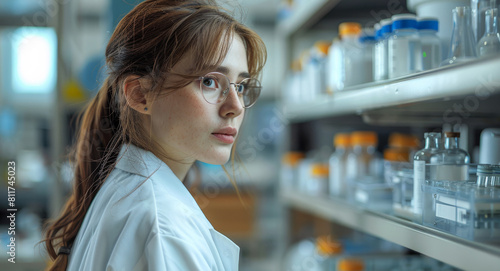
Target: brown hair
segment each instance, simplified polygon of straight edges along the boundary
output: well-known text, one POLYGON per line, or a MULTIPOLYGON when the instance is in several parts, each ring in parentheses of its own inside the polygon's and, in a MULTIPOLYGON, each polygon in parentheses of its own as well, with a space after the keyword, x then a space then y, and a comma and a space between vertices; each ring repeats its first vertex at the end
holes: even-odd
POLYGON ((263 41, 256 33, 234 19, 210 0, 146 0, 138 5, 119 22, 106 48, 106 63, 109 74, 99 91, 79 116, 77 139, 71 154, 71 161, 74 166, 74 181, 73 192, 66 203, 60 216, 51 223, 46 232, 44 241, 49 255, 53 262, 47 270, 66 270, 69 255, 56 253, 60 247, 71 247, 77 235, 90 204, 107 177, 114 168, 122 144, 131 143, 146 150, 152 151, 156 155, 162 155, 162 148, 148 136, 148 132, 141 125, 139 113, 129 107, 124 97, 122 86, 124 79, 132 75, 149 79, 151 86, 148 91, 157 97, 167 82, 171 91, 187 85, 194 79, 217 67, 224 59, 233 35, 239 35, 243 41, 247 51, 248 68, 251 77, 258 77, 266 60, 266 51, 263 41), (182 82, 169 83, 168 76, 174 72, 171 68, 186 56, 191 56, 194 62, 188 74, 181 74, 182 82))

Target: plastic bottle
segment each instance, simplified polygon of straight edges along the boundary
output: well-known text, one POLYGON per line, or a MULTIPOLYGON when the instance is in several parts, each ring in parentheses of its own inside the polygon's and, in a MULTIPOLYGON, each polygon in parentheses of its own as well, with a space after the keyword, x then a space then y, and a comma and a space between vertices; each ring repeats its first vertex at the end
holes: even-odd
POLYGON ((454 64, 466 62, 475 59, 477 56, 476 49, 476 45, 470 22, 471 22, 471 12, 470 7, 463 6, 461 7, 457 7, 453 9, 453 30, 450 47, 448 58, 442 62, 441 66, 449 65, 454 64))
POLYGON ((350 138, 350 134, 340 133, 335 136, 334 139, 335 152, 331 156, 329 160, 329 189, 330 195, 339 196, 345 196, 346 192, 346 187, 347 183, 346 178, 346 166, 347 158, 350 152, 351 145, 350 138))
POLYGON ((485 31, 484 35, 479 41, 477 45, 477 51, 479 57, 488 57, 496 55, 500 53, 500 35, 497 29, 497 23, 498 9, 496 8, 486 10, 485 15, 485 31))
POLYGON ((310 176, 309 180, 306 180, 306 192, 316 195, 323 194, 327 194, 328 184, 328 178, 329 172, 328 165, 320 163, 312 163, 310 170, 310 176))
POLYGON ((382 174, 382 168, 380 156, 376 151, 378 140, 377 134, 373 132, 361 131, 351 133, 352 152, 348 154, 346 169, 346 174, 348 182, 355 181, 367 180, 371 182, 377 182, 382 174))
POLYGON ((486 128, 481 132, 480 139, 479 164, 495 164, 500 165, 500 128, 486 128))
POLYGON ((459 148, 458 141, 461 133, 455 132, 445 132, 445 144, 443 149, 431 156, 431 163, 436 165, 434 174, 431 170, 431 179, 451 181, 465 181, 469 179, 468 168, 469 168, 470 156, 465 150, 459 148))
POLYGON ((362 78, 359 77, 357 73, 361 65, 363 57, 360 44, 359 43, 359 39, 361 32, 361 26, 359 23, 349 22, 339 24, 339 32, 341 36, 341 41, 340 46, 334 47, 333 58, 339 63, 339 67, 333 71, 334 85, 334 91, 341 91, 350 86, 362 83, 362 78))
POLYGON ((380 21, 380 28, 374 50, 373 65, 374 80, 376 81, 388 79, 388 40, 391 35, 392 31, 392 19, 388 18, 390 19, 385 19, 380 21))
POLYGON ((441 133, 436 133, 424 133, 425 143, 425 147, 421 150, 416 152, 413 159, 414 161, 414 171, 413 194, 412 204, 413 208, 413 212, 416 218, 421 217, 422 211, 422 203, 423 197, 421 187, 425 182, 425 181, 430 179, 430 172, 426 168, 426 164, 431 163, 431 156, 438 154, 442 150, 441 145, 441 133))
POLYGON ((338 90, 336 88, 338 77, 341 73, 340 72, 342 68, 342 64, 341 59, 342 56, 341 51, 341 36, 334 38, 328 50, 327 63, 326 89, 326 93, 332 94, 338 90))
POLYGON ((393 33, 388 40, 388 75, 390 79, 421 71, 422 69, 421 45, 418 34, 416 15, 411 14, 392 15, 392 29, 393 33))
POLYGON ((423 70, 427 70, 439 67, 443 59, 441 55, 442 50, 441 45, 441 41, 437 35, 439 24, 437 18, 418 18, 418 24, 419 34, 422 46, 422 66, 423 70))
POLYGON ((280 180, 281 178, 281 188, 286 189, 298 189, 298 181, 297 176, 298 178, 297 165, 299 164, 300 160, 304 158, 304 153, 300 152, 288 152, 283 155, 282 162, 280 180))
POLYGON ((306 77, 307 87, 310 93, 310 99, 315 99, 321 94, 325 92, 326 66, 329 43, 324 41, 317 41, 311 49, 309 55, 304 71, 304 76, 306 77))
POLYGON ((365 270, 365 266, 364 261, 360 258, 345 258, 338 261, 336 270, 341 271, 361 271, 365 270))
POLYGON ((359 83, 365 83, 373 81, 373 54, 376 41, 373 29, 368 28, 363 30, 363 34, 359 37, 359 42, 361 46, 361 52, 363 56, 357 74, 359 77, 359 83))

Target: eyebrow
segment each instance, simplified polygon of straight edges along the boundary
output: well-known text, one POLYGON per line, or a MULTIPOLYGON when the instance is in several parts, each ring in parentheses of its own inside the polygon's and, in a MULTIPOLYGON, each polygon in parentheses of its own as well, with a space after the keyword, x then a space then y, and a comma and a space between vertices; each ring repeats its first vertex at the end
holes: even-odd
MULTIPOLYGON (((218 72, 226 74, 226 75, 229 74, 230 71, 229 68, 228 68, 224 66, 220 66, 215 70, 218 72)), ((238 78, 249 78, 251 77, 249 73, 247 72, 241 72, 238 76, 238 78)))

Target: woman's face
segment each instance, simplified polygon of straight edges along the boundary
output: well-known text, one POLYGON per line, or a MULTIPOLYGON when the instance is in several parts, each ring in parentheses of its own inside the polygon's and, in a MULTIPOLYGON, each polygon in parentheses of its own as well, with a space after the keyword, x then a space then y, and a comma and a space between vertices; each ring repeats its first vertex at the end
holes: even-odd
MULTIPOLYGON (((244 116, 244 110, 232 85, 226 100, 218 104, 210 104, 205 100, 199 87, 200 80, 196 80, 184 88, 176 90, 170 94, 161 96, 152 105, 151 111, 152 131, 153 135, 165 149, 169 155, 168 159, 190 163, 196 160, 212 164, 223 164, 227 162, 230 156, 231 150, 240 127, 244 116)), ((234 35, 228 52, 222 64, 216 71, 225 74, 232 83, 238 83, 248 77, 248 68, 246 51, 242 41, 238 35, 234 35)))

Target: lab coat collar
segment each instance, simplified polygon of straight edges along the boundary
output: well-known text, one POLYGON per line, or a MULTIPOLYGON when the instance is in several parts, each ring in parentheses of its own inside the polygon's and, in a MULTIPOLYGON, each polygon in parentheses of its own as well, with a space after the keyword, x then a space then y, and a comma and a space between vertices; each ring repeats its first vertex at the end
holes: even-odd
POLYGON ((135 145, 130 143, 128 144, 123 144, 117 159, 116 168, 120 169, 127 172, 148 178, 154 174, 156 178, 157 184, 166 187, 173 192, 173 196, 177 198, 187 206, 188 206, 196 210, 200 208, 192 196, 182 182, 164 162, 157 157, 151 152, 138 147, 135 145))

